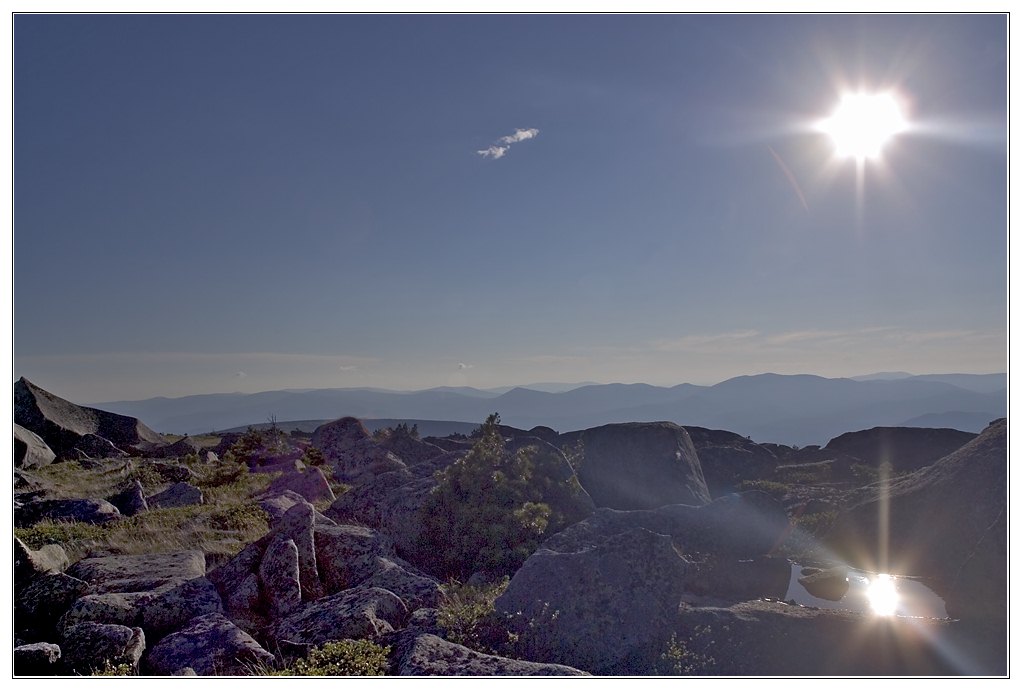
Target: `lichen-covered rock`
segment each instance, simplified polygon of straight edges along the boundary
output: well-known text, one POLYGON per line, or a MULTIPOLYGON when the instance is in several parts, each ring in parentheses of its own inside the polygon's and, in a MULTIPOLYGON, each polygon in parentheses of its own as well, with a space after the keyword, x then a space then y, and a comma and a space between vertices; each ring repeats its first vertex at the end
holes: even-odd
POLYGON ((146 500, 144 490, 141 484, 138 480, 134 480, 128 487, 108 499, 120 511, 123 516, 132 516, 148 510, 148 504, 146 500))
POLYGON ((62 572, 68 567, 69 559, 62 546, 58 544, 48 544, 37 550, 30 550, 19 538, 15 537, 13 548, 14 583, 16 591, 23 588, 36 578, 43 575, 62 572))
POLYGON ((70 628, 83 623, 116 624, 131 627, 139 624, 143 604, 152 597, 152 592, 132 592, 124 593, 88 594, 76 599, 60 620, 58 630, 62 633, 70 628))
POLYGON ((44 642, 15 646, 13 653, 13 672, 15 676, 49 676, 58 675, 62 672, 60 666, 61 651, 58 645, 44 642))
POLYGON ((584 671, 561 665, 528 662, 480 653, 463 646, 445 640, 433 634, 422 632, 409 628, 384 637, 382 643, 391 646, 391 667, 398 675, 407 676, 569 676, 588 675, 584 671))
POLYGON ((146 499, 151 508, 165 508, 182 507, 200 504, 204 502, 202 491, 198 488, 186 482, 178 482, 161 492, 146 499))
POLYGON ((518 650, 525 659, 568 665, 599 674, 618 674, 632 669, 635 660, 657 657, 666 638, 685 587, 689 564, 678 554, 669 537, 640 528, 633 529, 560 552, 544 547, 535 552, 514 575, 507 589, 495 602, 496 613, 508 618, 508 630, 518 636, 518 650))
POLYGON ((137 665, 145 649, 145 637, 141 628, 110 624, 90 623, 75 624, 64 631, 64 639, 61 645, 62 661, 67 671, 73 674, 88 675, 109 665, 114 666, 125 664, 132 666, 137 665))
POLYGON ((143 665, 144 671, 154 675, 173 675, 186 668, 191 668, 196 674, 204 676, 221 675, 250 675, 254 667, 273 665, 274 657, 246 633, 221 614, 209 614, 192 619, 185 628, 165 637, 147 652, 143 665))
POLYGON ((300 583, 299 556, 295 541, 279 533, 267 548, 260 563, 258 572, 263 591, 267 599, 270 619, 278 619, 292 613, 302 604, 302 589, 300 583))
POLYGON ((74 451, 78 452, 86 458, 91 459, 124 458, 128 456, 128 453, 118 447, 112 442, 104 437, 92 433, 84 435, 78 439, 74 447, 74 451))
POLYGON ((322 471, 316 467, 310 467, 300 471, 287 472, 271 482, 264 495, 270 496, 277 495, 285 491, 294 491, 311 503, 323 499, 334 501, 335 495, 322 471))
POLYGON ((194 578, 176 585, 163 587, 154 592, 141 604, 140 617, 140 624, 152 641, 157 641, 163 636, 184 626, 193 618, 203 615, 222 613, 223 607, 220 595, 210 580, 204 576, 194 578))
POLYGON ((206 567, 205 556, 202 551, 195 550, 173 553, 138 555, 123 555, 87 558, 79 561, 68 569, 68 574, 89 583, 96 593, 121 593, 149 591, 172 587, 205 575, 206 567))
POLYGON ((271 640, 306 643, 316 645, 342 639, 358 639, 373 638, 402 627, 408 616, 408 608, 396 595, 386 590, 372 587, 360 587, 343 591, 304 605, 301 609, 273 624, 270 634, 271 640))
POLYGON ((399 558, 375 557, 375 568, 367 578, 359 582, 358 586, 383 588, 399 596, 411 610, 426 608, 436 608, 443 595, 439 582, 435 579, 426 575, 399 558))
POLYGON ((14 466, 18 468, 35 468, 50 465, 56 458, 53 452, 40 437, 33 432, 14 422, 14 466))
POLYGON ((727 556, 708 556, 693 565, 686 583, 687 591, 700 596, 709 596, 716 599, 726 599, 734 602, 762 598, 784 599, 788 590, 791 576, 791 564, 786 558, 762 556, 756 558, 740 560, 727 556))
POLYGON ((328 593, 334 593, 354 586, 366 579, 377 569, 376 557, 395 557, 392 541, 386 536, 371 528, 347 525, 315 527, 313 534, 316 547, 316 557, 320 575, 328 593))
MULTIPOLYGON (((308 502, 302 495, 290 490, 285 490, 275 494, 263 493, 257 499, 259 506, 268 514, 270 527, 276 527, 287 511, 297 504, 308 502)), ((333 525, 336 523, 318 511, 314 511, 314 523, 318 525, 333 525)))
POLYGON ((19 635, 30 641, 57 641, 56 623, 72 607, 73 603, 88 591, 89 585, 85 582, 62 573, 40 575, 16 596, 14 604, 14 626, 19 635))
POLYGON ((181 464, 157 461, 151 463, 151 468, 156 471, 158 475, 166 481, 174 483, 185 482, 191 481, 195 479, 195 473, 189 468, 181 464))
POLYGON ((113 504, 101 499, 62 499, 58 500, 37 500, 24 503, 16 509, 14 517, 15 525, 19 527, 31 526, 43 520, 100 524, 119 518, 121 514, 113 504))

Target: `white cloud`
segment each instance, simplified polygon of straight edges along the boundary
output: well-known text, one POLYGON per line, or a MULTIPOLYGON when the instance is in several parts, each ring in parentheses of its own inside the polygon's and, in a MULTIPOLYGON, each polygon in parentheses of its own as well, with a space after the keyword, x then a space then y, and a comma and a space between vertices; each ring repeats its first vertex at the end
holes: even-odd
POLYGON ((338 365, 338 370, 342 372, 348 372, 358 370, 360 366, 354 365, 338 365))
POLYGON ((247 377, 247 373, 246 373, 242 371, 239 371, 234 374, 234 377, 238 379, 242 379, 247 377))
POLYGON ((460 361, 457 365, 457 366, 459 370, 466 370, 475 367, 474 365, 461 362, 460 361))
POLYGON ((536 137, 539 132, 538 128, 520 129, 518 127, 512 135, 501 137, 498 141, 505 144, 511 144, 536 137))
POLYGON ((504 147, 493 145, 486 149, 477 151, 477 153, 486 158, 498 159, 504 156, 509 147, 504 147))
POLYGON ((540 129, 534 128, 516 128, 513 134, 498 138, 497 143, 483 150, 477 150, 477 153, 485 158, 499 159, 504 156, 512 144, 534 138, 538 135, 540 129))

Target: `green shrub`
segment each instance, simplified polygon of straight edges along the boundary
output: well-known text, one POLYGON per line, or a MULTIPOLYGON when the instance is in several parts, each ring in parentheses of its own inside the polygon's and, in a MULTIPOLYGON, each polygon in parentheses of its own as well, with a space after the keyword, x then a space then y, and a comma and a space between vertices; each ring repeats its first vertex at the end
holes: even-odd
MULTIPOLYGON (((714 657, 693 650, 691 641, 684 639, 680 640, 675 632, 666 644, 656 667, 656 674, 677 676, 686 675, 699 675, 709 673, 715 663, 714 657)), ((708 632, 710 628, 705 628, 708 632)))
POLYGON ((214 511, 209 517, 210 527, 217 530, 250 532, 251 531, 265 531, 269 529, 269 516, 257 503, 243 503, 228 506, 214 511))
POLYGON ((54 522, 45 520, 31 527, 14 529, 14 535, 22 540, 30 549, 37 550, 45 545, 55 543, 67 547, 77 545, 85 542, 101 540, 108 533, 108 529, 101 525, 73 522, 54 522))
POLYGON ((244 479, 249 473, 248 468, 245 464, 222 461, 217 463, 200 468, 198 475, 194 484, 201 489, 210 489, 234 484, 244 479))
POLYGON ((575 476, 564 479, 564 460, 558 453, 536 447, 525 447, 514 453, 507 452, 498 428, 499 416, 493 413, 480 428, 475 444, 465 456, 437 474, 438 483, 422 506, 419 516, 419 560, 434 574, 462 579, 481 571, 493 574, 512 574, 547 536, 582 518, 575 514, 580 487, 575 476))
POLYGON ((437 624, 445 630, 445 639, 478 651, 492 652, 487 642, 493 641, 495 627, 494 616, 495 609, 494 602, 508 586, 510 580, 506 577, 499 582, 477 586, 461 583, 453 579, 442 587, 443 597, 437 609, 437 624))
POLYGON ((303 463, 309 466, 318 467, 326 465, 327 461, 322 451, 318 448, 310 446, 306 450, 302 458, 303 463))
POLYGON ((388 656, 391 648, 381 646, 367 640, 356 640, 347 639, 333 642, 329 642, 311 650, 307 657, 295 661, 287 668, 270 673, 281 676, 377 676, 386 675, 388 671, 388 656))

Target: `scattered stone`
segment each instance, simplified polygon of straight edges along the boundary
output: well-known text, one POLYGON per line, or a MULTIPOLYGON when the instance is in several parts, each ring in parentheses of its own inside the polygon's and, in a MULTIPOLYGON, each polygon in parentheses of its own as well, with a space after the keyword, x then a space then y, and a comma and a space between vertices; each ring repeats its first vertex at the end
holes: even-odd
POLYGON ((144 670, 153 675, 174 675, 189 667, 199 676, 228 675, 250 675, 261 666, 273 666, 274 656, 264 649, 250 636, 221 614, 208 614, 192 619, 185 628, 165 637, 149 650, 143 663, 144 670))
POLYGON ((377 558, 395 558, 393 543, 388 537, 371 528, 347 525, 316 527, 313 533, 315 543, 316 559, 320 574, 327 593, 333 593, 353 587, 367 579, 378 569, 377 558))
POLYGON ((176 483, 191 481, 195 478, 195 473, 189 468, 180 464, 156 461, 151 463, 151 467, 166 481, 176 483))
POLYGON ((122 515, 115 506, 106 500, 96 499, 62 499, 60 500, 38 500, 22 504, 15 512, 15 525, 19 527, 31 526, 43 520, 97 524, 101 524, 118 518, 122 515))
POLYGON ((260 563, 258 572, 263 591, 267 596, 269 616, 275 620, 288 615, 296 610, 302 604, 302 589, 300 584, 298 548, 293 540, 281 534, 277 534, 266 550, 260 563))
POLYGON ((410 610, 426 608, 436 608, 440 602, 443 595, 440 584, 437 580, 422 573, 411 565, 399 558, 375 557, 375 568, 369 577, 359 582, 359 586, 382 588, 392 592, 404 601, 410 610))
POLYGON ((15 676, 51 676, 61 674, 60 660, 61 652, 59 645, 44 642, 15 646, 13 653, 13 672, 15 676))
MULTIPOLYGON (((258 498, 258 504, 268 514, 270 526, 275 527, 291 507, 307 502, 304 497, 291 490, 285 490, 278 494, 270 495, 265 493, 258 498)), ((335 522, 318 511, 314 511, 314 524, 319 525, 335 525, 335 522)))
POLYGON ((129 593, 115 593, 87 594, 77 599, 59 621, 58 631, 62 633, 71 627, 84 623, 114 624, 132 627, 139 624, 143 604, 152 598, 152 592, 131 592, 129 593))
POLYGON ((178 630, 183 627, 192 619, 198 616, 222 613, 224 609, 220 596, 216 588, 208 578, 200 576, 176 585, 162 588, 154 592, 142 603, 140 611, 140 624, 152 641, 157 641, 167 634, 178 630))
POLYGON ((109 501, 120 511, 123 516, 132 516, 148 510, 148 504, 146 500, 144 490, 141 484, 137 479, 131 482, 130 486, 110 498, 109 501))
POLYGON ((186 482, 179 482, 160 493, 149 497, 147 501, 150 507, 154 509, 181 507, 202 504, 204 501, 202 491, 198 488, 186 482))

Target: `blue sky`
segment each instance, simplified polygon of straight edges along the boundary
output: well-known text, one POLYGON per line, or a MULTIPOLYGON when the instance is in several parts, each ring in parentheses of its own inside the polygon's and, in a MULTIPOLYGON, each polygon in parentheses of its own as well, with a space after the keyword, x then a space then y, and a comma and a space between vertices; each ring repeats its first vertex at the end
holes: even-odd
POLYGON ((1006 24, 1005 16, 240 16, 18 16, 14 20, 14 373, 81 402, 293 387, 499 385, 541 381, 709 382, 766 371, 846 376, 876 371, 995 372, 1007 369, 1006 24), (836 161, 830 140, 811 126, 829 113, 843 92, 855 88, 897 91, 912 126, 875 162, 836 161), (507 146, 500 158, 478 152, 507 146))

